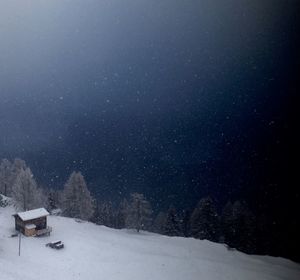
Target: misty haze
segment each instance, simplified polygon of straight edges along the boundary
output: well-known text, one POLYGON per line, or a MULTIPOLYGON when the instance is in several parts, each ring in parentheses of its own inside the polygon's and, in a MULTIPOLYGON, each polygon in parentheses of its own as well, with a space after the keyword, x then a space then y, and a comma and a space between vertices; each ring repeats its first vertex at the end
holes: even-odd
POLYGON ((230 0, 223 3, 213 0, 163 1, 145 0, 50 0, 1 1, 0 16, 0 279, 14 280, 57 279, 160 279, 164 280, 229 279, 300 279, 299 216, 300 195, 292 180, 292 165, 294 124, 295 98, 299 88, 297 73, 299 53, 297 15, 300 9, 295 1, 230 0))

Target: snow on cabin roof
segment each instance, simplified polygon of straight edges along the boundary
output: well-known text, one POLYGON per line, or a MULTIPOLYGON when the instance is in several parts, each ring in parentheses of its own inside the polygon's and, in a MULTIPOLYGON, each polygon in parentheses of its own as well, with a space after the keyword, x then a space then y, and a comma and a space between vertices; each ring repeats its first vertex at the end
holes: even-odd
POLYGON ((38 208, 40 209, 36 209, 19 213, 15 214, 17 215, 24 221, 26 221, 42 217, 44 217, 49 215, 49 213, 46 209, 42 208, 38 208))

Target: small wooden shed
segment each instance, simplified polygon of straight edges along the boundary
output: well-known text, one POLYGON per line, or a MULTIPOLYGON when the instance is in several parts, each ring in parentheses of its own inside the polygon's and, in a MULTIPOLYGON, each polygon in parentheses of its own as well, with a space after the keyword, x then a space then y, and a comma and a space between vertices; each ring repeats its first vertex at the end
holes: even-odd
POLYGON ((15 219, 15 229, 20 232, 27 236, 41 235, 43 234, 50 233, 52 229, 51 228, 47 226, 47 217, 49 213, 46 209, 42 208, 38 208, 40 209, 36 209, 28 211, 18 213, 14 215, 13 215, 15 219))

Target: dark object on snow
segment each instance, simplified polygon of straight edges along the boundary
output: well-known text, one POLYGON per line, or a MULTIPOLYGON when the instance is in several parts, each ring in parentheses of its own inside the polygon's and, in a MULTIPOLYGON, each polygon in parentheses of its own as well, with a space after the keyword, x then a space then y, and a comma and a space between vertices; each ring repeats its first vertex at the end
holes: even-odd
POLYGON ((46 244, 46 247, 49 247, 55 249, 60 249, 64 248, 64 243, 63 245, 62 241, 58 240, 58 241, 51 242, 46 244))
POLYGON ((11 234, 11 237, 17 237, 18 235, 18 233, 15 233, 11 234))

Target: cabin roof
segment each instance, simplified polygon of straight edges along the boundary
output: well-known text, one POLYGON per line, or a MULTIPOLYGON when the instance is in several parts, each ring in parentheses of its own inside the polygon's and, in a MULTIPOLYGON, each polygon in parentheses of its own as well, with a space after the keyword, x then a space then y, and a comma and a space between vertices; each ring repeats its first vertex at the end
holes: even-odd
POLYGON ((49 213, 46 209, 42 208, 38 208, 33 210, 22 212, 16 214, 13 216, 19 216, 21 220, 26 221, 39 218, 44 217, 49 215, 49 213))

